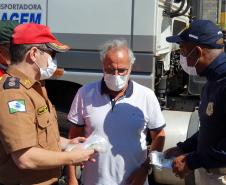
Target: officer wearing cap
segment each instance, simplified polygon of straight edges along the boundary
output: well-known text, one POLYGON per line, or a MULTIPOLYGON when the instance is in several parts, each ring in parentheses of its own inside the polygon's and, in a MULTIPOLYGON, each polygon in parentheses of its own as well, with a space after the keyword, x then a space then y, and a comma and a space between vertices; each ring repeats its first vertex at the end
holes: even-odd
POLYGON ((57 184, 57 180, 60 175, 61 165, 77 164, 83 161, 87 161, 94 152, 92 149, 86 149, 78 148, 69 152, 61 151, 62 147, 68 144, 83 141, 85 138, 77 138, 70 140, 60 137, 59 134, 56 116, 56 112, 47 95, 43 80, 51 77, 56 69, 56 65, 55 56, 56 52, 62 52, 67 51, 69 47, 61 43, 53 36, 48 27, 38 24, 30 23, 18 25, 14 30, 10 47, 11 62, 0 83, 0 139, 0 183, 7 185, 16 185, 20 184, 24 185, 37 184, 45 185, 50 184, 57 184))
POLYGON ((189 28, 185 30, 180 34, 176 36, 167 37, 167 41, 173 43, 178 43, 180 46, 180 62, 183 69, 190 75, 197 75, 206 77, 207 81, 202 91, 199 109, 200 126, 199 131, 190 138, 183 142, 179 142, 176 147, 169 149, 165 152, 166 157, 176 157, 173 163, 173 172, 182 178, 189 174, 192 170, 199 169, 200 183, 201 185, 207 184, 209 185, 226 184, 226 105, 226 55, 224 52, 223 35, 220 29, 215 24, 208 20, 195 20, 190 24, 189 28))
POLYGON ((9 45, 10 41, 13 31, 13 30, 18 24, 18 22, 16 21, 10 21, 6 20, 8 21, 0 21, 0 80, 3 74, 4 74, 7 67, 10 62, 9 49, 9 45))

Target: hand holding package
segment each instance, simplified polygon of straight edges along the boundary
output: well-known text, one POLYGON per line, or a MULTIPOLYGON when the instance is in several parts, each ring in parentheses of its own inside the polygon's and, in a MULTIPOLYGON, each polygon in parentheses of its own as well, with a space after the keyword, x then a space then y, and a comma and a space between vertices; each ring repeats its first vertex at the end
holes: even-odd
POLYGON ((108 145, 106 139, 102 137, 95 134, 91 134, 86 140, 85 142, 77 144, 69 144, 66 146, 66 150, 64 151, 71 151, 77 147, 82 147, 84 149, 93 149, 98 152, 106 152, 107 150, 108 145))
POLYGON ((150 153, 149 152, 150 164, 151 164, 159 168, 172 168, 172 163, 173 159, 166 159, 163 153, 162 152, 154 151, 150 153))

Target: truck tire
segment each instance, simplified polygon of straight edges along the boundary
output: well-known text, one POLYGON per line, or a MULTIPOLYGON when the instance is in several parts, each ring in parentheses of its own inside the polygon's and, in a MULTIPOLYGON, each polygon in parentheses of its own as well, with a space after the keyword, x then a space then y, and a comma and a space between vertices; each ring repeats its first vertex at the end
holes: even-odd
MULTIPOLYGON (((190 119, 187 133, 187 138, 189 138, 197 132, 199 128, 199 121, 198 110, 195 110, 192 114, 190 119)), ((185 185, 195 185, 195 177, 194 170, 192 173, 185 177, 185 185)))
POLYGON ((57 113, 58 123, 59 125, 60 135, 67 138, 68 137, 68 133, 70 126, 69 121, 67 119, 67 114, 69 113, 63 110, 57 109, 57 113))
POLYGON ((82 85, 66 81, 54 80, 46 80, 46 87, 48 94, 49 97, 53 105, 55 105, 55 106, 57 113, 58 123, 61 136, 65 137, 67 138, 70 125, 68 120, 67 119, 67 114, 68 114, 75 95, 77 91, 81 86, 82 85))

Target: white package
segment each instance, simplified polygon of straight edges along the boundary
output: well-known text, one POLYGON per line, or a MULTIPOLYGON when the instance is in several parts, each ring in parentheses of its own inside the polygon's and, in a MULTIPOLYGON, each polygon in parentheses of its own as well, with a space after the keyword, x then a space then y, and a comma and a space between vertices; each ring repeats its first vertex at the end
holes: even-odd
POLYGON ((77 144, 68 144, 66 147, 65 151, 70 151, 74 149, 75 147, 79 147, 78 146, 83 148, 86 149, 90 148, 93 149, 98 152, 102 152, 102 153, 107 151, 108 144, 107 143, 106 139, 102 137, 95 134, 91 134, 86 140, 85 142, 77 144))
POLYGON ((151 164, 161 169, 162 168, 172 168, 172 163, 173 159, 166 159, 164 155, 164 153, 156 151, 152 151, 154 152, 149 153, 150 163, 151 164))

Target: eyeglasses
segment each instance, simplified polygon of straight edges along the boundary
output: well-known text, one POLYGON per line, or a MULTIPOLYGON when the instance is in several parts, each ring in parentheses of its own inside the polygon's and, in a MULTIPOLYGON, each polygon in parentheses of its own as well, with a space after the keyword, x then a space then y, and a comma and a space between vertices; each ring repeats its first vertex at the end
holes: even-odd
POLYGON ((106 68, 108 69, 104 69, 105 73, 110 74, 114 74, 112 75, 117 74, 121 76, 122 76, 127 74, 129 69, 119 68, 120 69, 106 68))
POLYGON ((37 47, 38 49, 44 52, 46 52, 54 59, 56 55, 56 52, 54 50, 47 48, 37 47))

